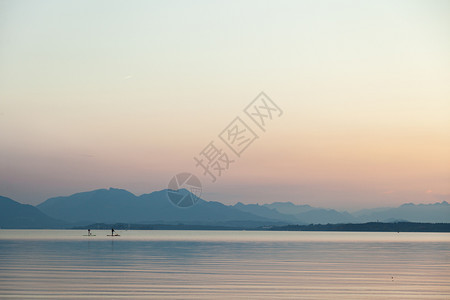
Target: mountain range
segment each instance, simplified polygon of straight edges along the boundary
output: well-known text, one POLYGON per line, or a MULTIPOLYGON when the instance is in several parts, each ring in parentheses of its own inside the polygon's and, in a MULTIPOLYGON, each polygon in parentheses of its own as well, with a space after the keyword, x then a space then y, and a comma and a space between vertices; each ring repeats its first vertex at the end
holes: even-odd
MULTIPOLYGON (((366 209, 351 213, 344 211, 314 207, 309 205, 297 205, 290 202, 276 202, 269 204, 248 204, 238 203, 234 205, 225 205, 219 202, 200 200, 196 205, 186 208, 179 208, 171 204, 167 197, 167 189, 137 196, 123 189, 110 188, 72 194, 71 196, 55 197, 47 200, 36 206, 21 204, 11 199, 0 196, 0 228, 71 228, 90 224, 99 223, 166 224, 177 224, 250 228, 265 226, 276 226, 291 225, 359 223, 370 222, 395 222, 402 221, 413 222, 450 223, 450 205, 445 201, 432 204, 417 204, 407 203, 398 207, 366 209)), ((186 189, 183 193, 190 193, 186 189)))
POLYGON ((41 211, 37 208, 31 205, 22 204, 15 201, 11 199, 6 197, 0 196, 0 228, 22 229, 45 228, 59 228, 67 226, 65 222, 54 219, 48 216, 41 211))
POLYGON ((36 206, 44 213, 51 217, 64 220, 77 225, 93 223, 138 223, 176 224, 180 223, 187 224, 210 225, 252 225, 259 226, 268 223, 274 224, 283 223, 278 220, 272 220, 227 206, 219 202, 199 200, 196 205, 186 208, 179 208, 170 203, 167 196, 167 190, 158 191, 148 194, 137 196, 125 190, 112 188, 79 193, 66 197, 51 198, 36 206))

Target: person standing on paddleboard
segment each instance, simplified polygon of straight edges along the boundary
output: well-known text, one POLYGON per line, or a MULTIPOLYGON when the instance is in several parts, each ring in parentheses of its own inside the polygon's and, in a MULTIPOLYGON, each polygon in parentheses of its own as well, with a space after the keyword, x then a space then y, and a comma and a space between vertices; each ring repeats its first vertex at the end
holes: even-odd
POLYGON ((114 236, 114 234, 115 230, 113 228, 111 229, 112 233, 111 235, 114 236))
POLYGON ((91 231, 92 230, 88 229, 88 236, 91 236, 91 231))

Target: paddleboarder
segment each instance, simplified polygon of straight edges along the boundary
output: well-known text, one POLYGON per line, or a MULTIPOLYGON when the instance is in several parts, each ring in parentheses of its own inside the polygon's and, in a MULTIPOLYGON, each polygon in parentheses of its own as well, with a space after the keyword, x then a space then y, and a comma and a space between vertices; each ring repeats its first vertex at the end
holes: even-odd
POLYGON ((88 236, 91 236, 91 231, 92 230, 88 229, 88 236))
POLYGON ((111 229, 112 233, 111 236, 115 236, 114 235, 115 230, 113 228, 111 229))

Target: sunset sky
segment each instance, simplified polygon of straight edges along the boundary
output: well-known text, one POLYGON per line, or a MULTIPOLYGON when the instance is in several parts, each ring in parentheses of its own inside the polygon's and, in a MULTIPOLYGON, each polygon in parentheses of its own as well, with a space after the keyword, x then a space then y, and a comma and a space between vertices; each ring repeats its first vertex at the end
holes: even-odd
POLYGON ((0 194, 22 203, 37 204, 50 197, 102 188, 117 187, 139 194, 165 189, 171 177, 180 172, 194 172, 202 182, 204 199, 227 203, 265 203, 281 201, 347 210, 383 206, 396 206, 406 202, 431 203, 450 199, 450 1, 130 1, 0 1, 0 194), (236 161, 213 184, 195 164, 194 159, 212 140, 236 161), (259 137, 237 158, 217 137, 237 115, 247 122, 259 137), (246 118, 243 110, 263 90, 284 112, 269 122, 264 133, 246 118))

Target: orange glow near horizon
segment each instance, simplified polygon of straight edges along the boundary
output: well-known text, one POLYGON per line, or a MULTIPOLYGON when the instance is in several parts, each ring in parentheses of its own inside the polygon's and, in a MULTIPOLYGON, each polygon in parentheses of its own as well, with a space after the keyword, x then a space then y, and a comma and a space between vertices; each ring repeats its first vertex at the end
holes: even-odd
POLYGON ((449 3, 444 1, 411 1, 367 3, 342 9, 331 2, 325 6, 314 2, 288 1, 282 6, 274 2, 245 2, 238 8, 215 2, 207 15, 201 5, 185 3, 176 8, 163 4, 139 2, 130 8, 120 1, 109 7, 93 2, 91 12, 86 15, 83 6, 75 3, 27 3, 6 1, 0 14, 0 98, 0 194, 21 202, 36 204, 50 197, 111 186, 126 189, 138 194, 164 189, 174 173, 187 171, 197 174, 203 183, 207 200, 217 200, 225 203, 286 201, 339 208, 393 206, 407 202, 422 203, 450 200, 450 40, 449 3), (270 123, 265 133, 253 126, 259 137, 230 167, 213 185, 195 165, 193 158, 212 140, 231 154, 217 136, 236 116, 245 116, 242 110, 262 89, 283 109, 284 114, 270 123), (270 16, 271 22, 260 24, 261 16, 270 16), (66 18, 57 17, 70 11, 66 18))

